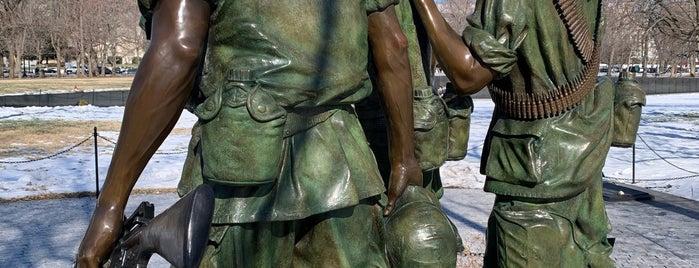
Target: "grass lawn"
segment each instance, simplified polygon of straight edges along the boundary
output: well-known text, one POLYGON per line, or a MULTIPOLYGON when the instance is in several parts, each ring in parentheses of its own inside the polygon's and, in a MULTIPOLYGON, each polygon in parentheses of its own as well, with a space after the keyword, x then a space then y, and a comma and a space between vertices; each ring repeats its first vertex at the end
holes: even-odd
POLYGON ((56 91, 77 90, 85 91, 97 89, 128 89, 132 82, 134 76, 127 76, 125 77, 110 77, 88 78, 77 78, 73 77, 59 78, 55 77, 41 78, 9 79, 0 79, 0 94, 36 93, 47 91, 56 91))

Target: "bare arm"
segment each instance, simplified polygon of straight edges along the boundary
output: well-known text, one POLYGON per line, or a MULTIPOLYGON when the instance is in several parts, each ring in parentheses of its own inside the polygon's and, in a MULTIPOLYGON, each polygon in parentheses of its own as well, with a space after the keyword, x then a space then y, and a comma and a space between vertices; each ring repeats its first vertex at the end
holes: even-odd
POLYGON ((78 252, 78 263, 80 267, 96 267, 99 261, 107 256, 108 251, 120 232, 124 211, 130 192, 148 161, 175 125, 192 90, 207 32, 210 7, 204 0, 160 0, 154 9, 153 18, 152 40, 136 75, 126 104, 124 117, 118 141, 103 188, 92 218, 78 252))
POLYGON ((424 24, 436 57, 448 78, 453 82, 459 93, 468 95, 476 93, 483 88, 495 78, 496 74, 491 70, 483 65, 474 57, 469 49, 463 42, 460 36, 450 27, 441 14, 433 0, 413 0, 421 19, 424 24))
POLYGON ((407 41, 401 30, 393 6, 382 11, 371 13, 369 17, 369 41, 372 48, 374 61, 377 71, 378 91, 380 95, 388 118, 389 136, 389 153, 391 161, 391 175, 388 192, 389 202, 384 212, 387 216, 394 209, 395 201, 404 191, 408 184, 422 186, 422 173, 414 154, 413 127, 413 89, 407 47, 407 41))

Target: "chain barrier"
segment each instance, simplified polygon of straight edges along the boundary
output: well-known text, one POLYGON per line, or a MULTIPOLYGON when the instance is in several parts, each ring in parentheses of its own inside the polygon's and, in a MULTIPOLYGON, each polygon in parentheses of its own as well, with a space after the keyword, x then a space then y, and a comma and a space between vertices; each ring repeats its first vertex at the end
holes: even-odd
POLYGON ((105 141, 107 141, 107 142, 112 144, 115 145, 118 143, 108 138, 101 135, 98 135, 98 137, 105 141))
MULTIPOLYGON (((699 177, 699 175, 687 175, 689 176, 675 177, 670 178, 654 179, 649 179, 637 180, 638 183, 638 181, 647 182, 653 182, 672 181, 681 180, 699 177)), ((614 177, 603 175, 603 178, 609 179, 614 181, 623 182, 632 181, 632 179, 628 178, 614 177)))
POLYGON ((657 153, 657 151, 656 151, 650 147, 648 143, 643 139, 641 135, 637 135, 640 139, 646 146, 647 148, 662 160, 668 164, 678 169, 688 172, 688 173, 697 174, 699 175, 699 172, 691 171, 678 166, 672 163, 657 153))
MULTIPOLYGON (((694 174, 686 176, 657 179, 646 179, 641 181, 647 182, 670 181, 689 179, 699 177, 699 172, 692 171, 678 166, 672 163, 661 155, 655 150, 643 139, 641 135, 637 135, 645 146, 659 158, 668 164, 680 170, 694 174)), ((65 149, 50 155, 33 159, 12 161, 0 161, 0 164, 21 164, 39 161, 49 159, 69 152, 89 141, 89 140, 94 137, 90 136, 81 141, 80 142, 65 149)), ((155 152, 156 155, 174 155, 187 153, 187 149, 182 151, 155 152)), ((603 178, 622 182, 625 181, 631 181, 633 179, 627 178, 607 176, 603 174, 603 178)), ((113 145, 118 143, 109 138, 101 135, 96 135, 101 139, 113 145)))
MULTIPOLYGON (((654 154, 660 159, 671 166, 683 171, 694 174, 695 175, 690 175, 678 177, 665 178, 659 179, 645 179, 639 181, 648 182, 653 182, 674 181, 688 179, 699 177, 699 172, 692 171, 681 167, 671 162, 662 156, 647 143, 639 133, 637 136, 646 147, 649 150, 654 154)), ((615 177, 607 176, 603 174, 602 177, 608 179, 615 181, 622 182, 633 181, 633 179, 627 178, 615 177)))
POLYGON ((66 153, 82 145, 88 141, 93 137, 91 136, 90 136, 80 142, 65 149, 50 155, 34 159, 25 160, 13 161, 0 161, 0 164, 21 164, 39 161, 49 159, 66 153))
MULTIPOLYGON (((45 156, 37 158, 24 160, 8 161, 0 161, 0 164, 22 164, 40 161, 50 159, 69 152, 81 146, 92 139, 93 137, 92 135, 79 142, 67 148, 52 154, 45 156)), ((188 153, 186 149, 181 151, 174 151, 156 152, 155 155, 172 155, 188 153)), ((98 134, 98 137, 107 142, 113 145, 116 145, 116 142, 108 138, 98 134)))
POLYGON ((173 151, 157 152, 154 154, 158 155, 174 155, 187 153, 186 149, 185 151, 173 151))
MULTIPOLYGON (((153 154, 160 155, 170 155, 183 154, 188 152, 185 150, 183 151, 167 151, 163 152, 157 151, 153 154)), ((99 135, 98 136, 98 137, 110 143, 111 144, 115 145, 118 143, 106 137, 99 135)))

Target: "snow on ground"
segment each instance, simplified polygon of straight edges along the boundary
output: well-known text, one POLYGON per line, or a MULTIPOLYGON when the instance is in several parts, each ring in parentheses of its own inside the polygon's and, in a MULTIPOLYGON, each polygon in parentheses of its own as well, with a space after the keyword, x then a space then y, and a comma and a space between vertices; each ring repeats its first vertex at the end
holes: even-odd
MULTIPOLYGON (((631 183, 635 173, 636 185, 670 193, 699 201, 699 92, 690 94, 650 95, 644 108, 635 151, 635 166, 634 161, 634 148, 611 148, 603 171, 608 180, 631 183)), ((76 149, 46 160, 30 161, 46 156, 29 154, 0 159, 0 199, 18 198, 49 193, 65 193, 95 190, 95 163, 92 139, 76 149)), ((483 186, 484 176, 479 173, 480 157, 484 138, 493 108, 492 102, 487 99, 475 99, 474 103, 475 109, 472 117, 468 156, 464 160, 447 162, 441 170, 445 187, 479 188, 483 186)), ((173 135, 168 137, 160 149, 149 163, 135 187, 140 188, 173 188, 177 185, 190 135, 173 135)), ((121 120, 124 107, 105 107, 79 106, 75 107, 36 107, 16 108, 0 107, 0 120, 121 120)), ((102 186, 112 154, 113 146, 110 140, 115 142, 118 132, 99 132, 98 146, 99 185, 102 186)), ((187 128, 196 121, 196 117, 184 111, 176 127, 187 128)), ((86 129, 84 137, 65 137, 76 144, 92 136, 92 129, 86 129)))

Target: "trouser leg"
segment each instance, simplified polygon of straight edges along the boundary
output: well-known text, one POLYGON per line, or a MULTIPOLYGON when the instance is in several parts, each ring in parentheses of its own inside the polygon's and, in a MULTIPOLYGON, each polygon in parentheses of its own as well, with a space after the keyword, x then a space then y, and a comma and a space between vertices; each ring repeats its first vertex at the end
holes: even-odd
POLYGON ((487 248, 484 263, 485 267, 586 267, 585 257, 583 252, 574 239, 575 227, 573 221, 583 201, 580 196, 555 202, 535 203, 517 200, 515 198, 498 196, 489 220, 487 236, 487 248))
POLYGON ((382 208, 374 198, 368 198, 358 205, 316 215, 295 221, 262 222, 213 226, 210 235, 210 240, 201 267, 359 267, 388 267, 383 232, 382 208))
POLYGON ((586 260, 590 267, 614 267, 614 264, 610 257, 612 251, 612 247, 606 238, 611 229, 611 225, 608 219, 603 198, 603 189, 601 177, 597 182, 585 192, 586 196, 580 209, 576 223, 578 232, 576 238, 585 254, 586 260))
POLYGON ((243 224, 223 225, 215 225, 211 228, 209 245, 203 258, 201 267, 217 267, 221 268, 228 267, 290 267, 293 251, 294 242, 293 231, 295 223, 291 221, 284 221, 280 222, 260 222, 243 224))
POLYGON ((299 225, 296 245, 294 249, 293 267, 388 267, 385 251, 385 245, 383 232, 382 208, 371 198, 358 205, 313 216, 303 222, 307 225, 299 225))

